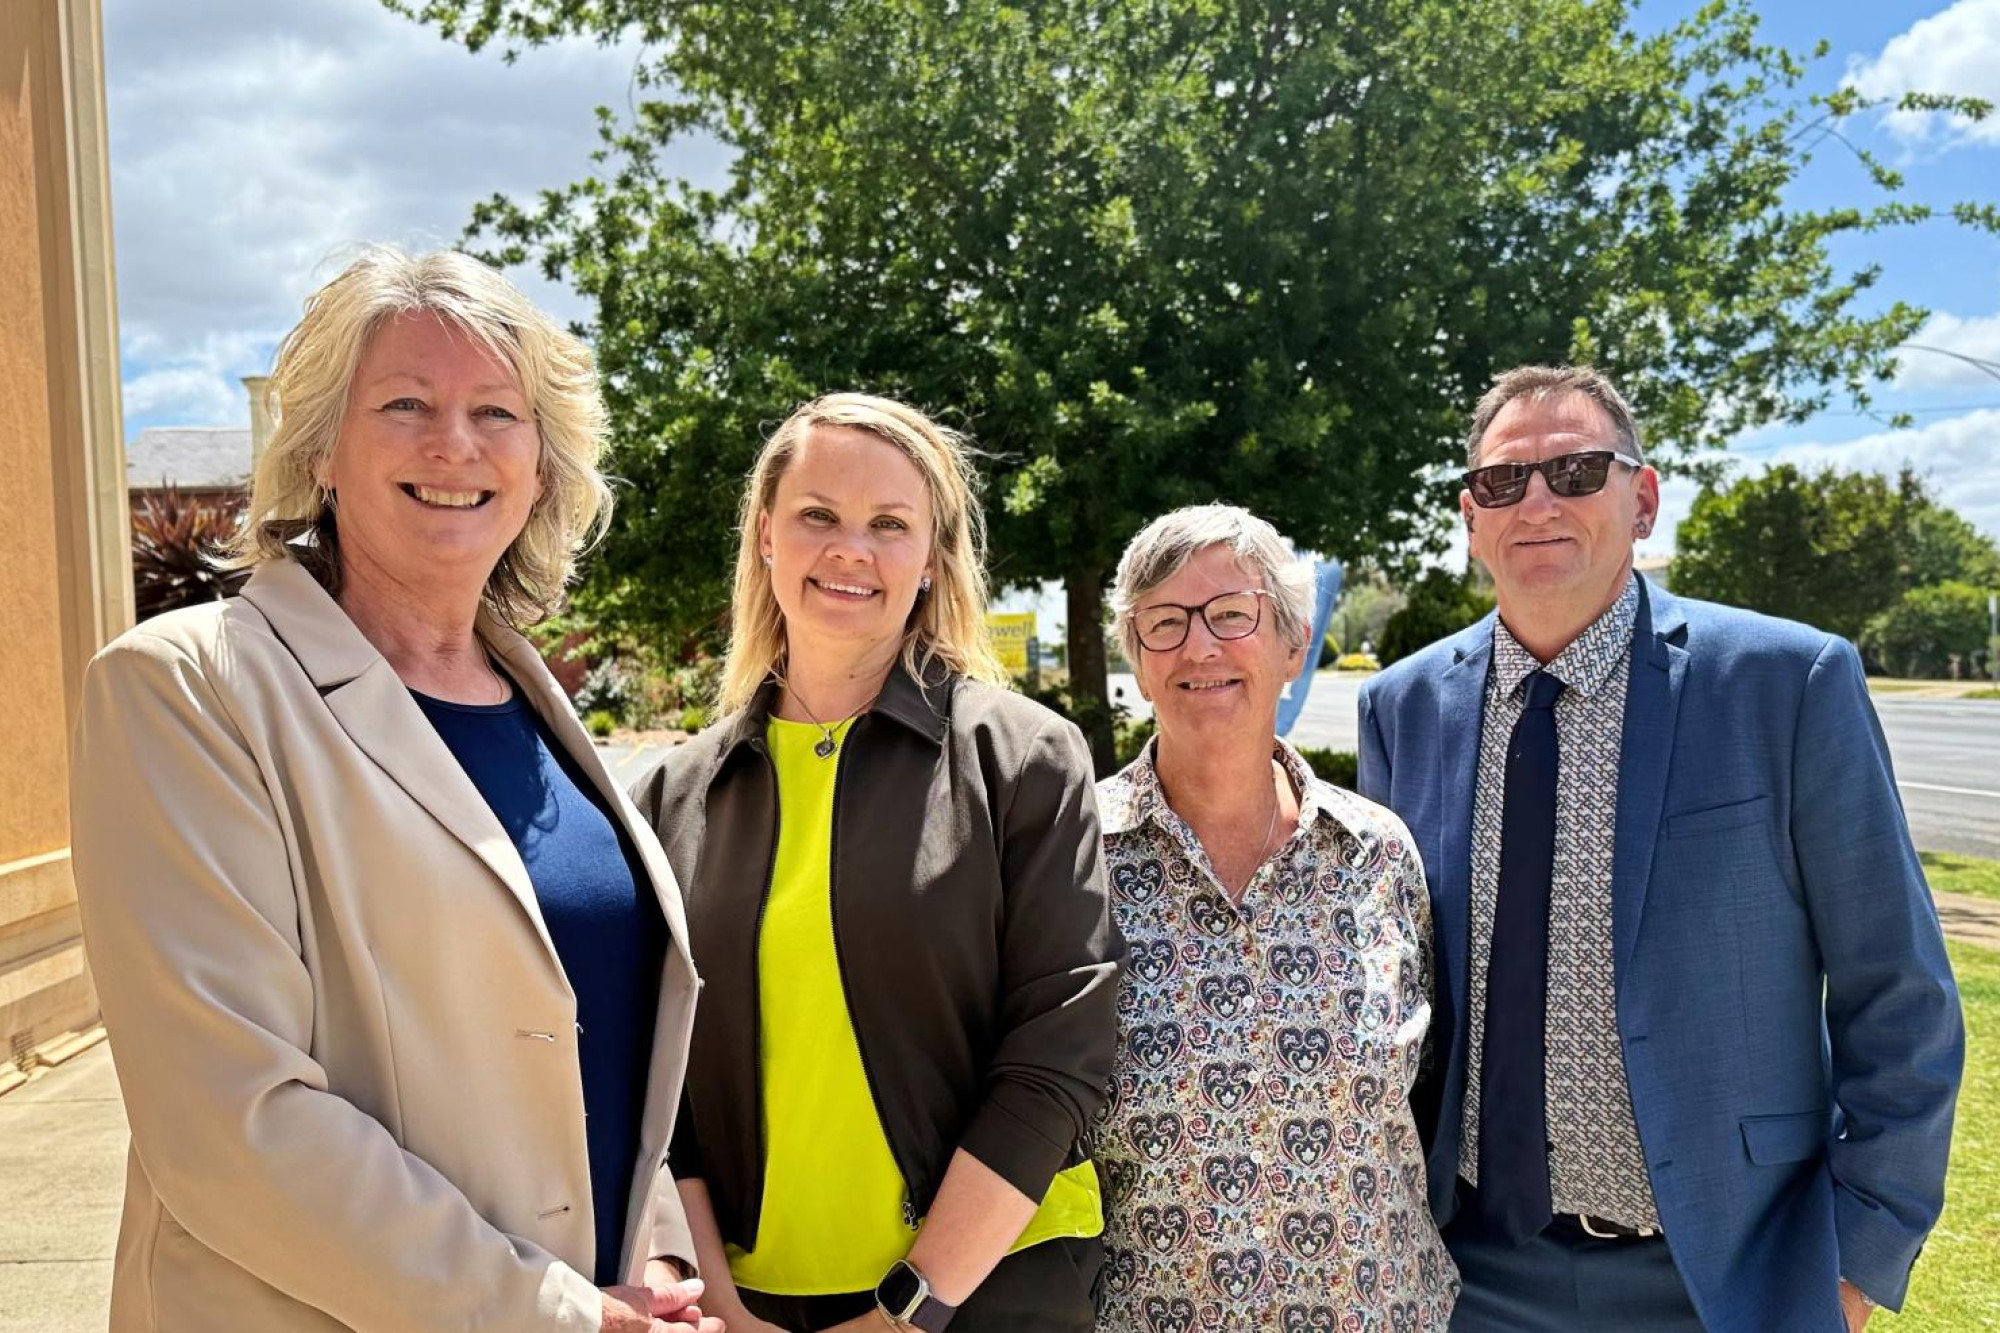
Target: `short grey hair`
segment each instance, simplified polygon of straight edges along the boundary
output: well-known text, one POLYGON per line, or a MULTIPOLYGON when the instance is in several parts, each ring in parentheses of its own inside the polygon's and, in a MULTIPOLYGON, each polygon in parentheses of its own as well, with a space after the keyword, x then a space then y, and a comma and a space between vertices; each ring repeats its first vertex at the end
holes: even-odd
POLYGON ((1481 444, 1494 419, 1512 402, 1524 398, 1546 401, 1577 394, 1597 404, 1612 424, 1618 449, 1643 465, 1645 458, 1632 408, 1608 377, 1593 367, 1527 365, 1500 373, 1475 407, 1465 442, 1469 466, 1477 466, 1481 444))
POLYGON ((1276 628, 1287 644, 1304 648, 1310 635, 1315 573, 1310 561, 1302 560, 1269 522, 1240 507, 1221 503, 1184 507, 1154 519, 1130 541, 1119 561, 1112 597, 1114 617, 1126 659, 1136 667, 1141 652, 1133 616, 1145 596, 1179 572, 1202 551, 1217 545, 1226 547, 1245 570, 1259 576, 1270 597, 1276 628))

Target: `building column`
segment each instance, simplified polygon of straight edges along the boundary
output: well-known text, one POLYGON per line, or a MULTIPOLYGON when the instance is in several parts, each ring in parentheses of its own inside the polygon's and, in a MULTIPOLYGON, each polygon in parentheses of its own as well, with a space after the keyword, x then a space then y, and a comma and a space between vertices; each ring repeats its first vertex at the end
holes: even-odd
POLYGON ((96 1005, 81 947, 69 860, 68 747, 85 662, 132 620, 99 2, 95 0, 8 0, 0 9, 0 370, 0 554, 0 621, 8 630, 7 668, 0 672, 0 734, 7 737, 8 762, 0 773, 0 1059, 26 1067, 41 1049, 96 1021, 96 1005))

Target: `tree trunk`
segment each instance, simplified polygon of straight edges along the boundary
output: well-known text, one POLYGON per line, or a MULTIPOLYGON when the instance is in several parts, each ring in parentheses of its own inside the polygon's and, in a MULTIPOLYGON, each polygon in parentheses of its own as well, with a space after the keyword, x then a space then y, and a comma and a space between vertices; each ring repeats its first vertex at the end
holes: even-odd
POLYGON ((1113 716, 1108 697, 1104 626, 1104 589, 1102 568, 1088 564, 1072 567, 1066 579, 1069 692, 1073 716, 1089 744, 1096 775, 1101 779, 1116 771, 1113 716))

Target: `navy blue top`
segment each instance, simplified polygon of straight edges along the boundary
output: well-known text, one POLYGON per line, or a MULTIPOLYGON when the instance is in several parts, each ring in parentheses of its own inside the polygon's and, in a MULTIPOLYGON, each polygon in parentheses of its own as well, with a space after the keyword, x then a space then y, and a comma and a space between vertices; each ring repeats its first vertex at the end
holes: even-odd
POLYGON ((526 866, 558 957, 576 996, 589 1167, 596 1232, 596 1284, 619 1283, 626 1209, 638 1147, 659 984, 667 940, 662 914, 635 848, 594 787, 519 692, 499 705, 461 705, 410 692, 507 831, 526 866))

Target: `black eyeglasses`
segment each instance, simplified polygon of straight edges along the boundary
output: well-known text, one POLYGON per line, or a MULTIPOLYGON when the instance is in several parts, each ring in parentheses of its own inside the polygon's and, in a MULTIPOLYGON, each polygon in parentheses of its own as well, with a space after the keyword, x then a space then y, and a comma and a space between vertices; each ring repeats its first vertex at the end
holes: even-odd
POLYGON ((1149 605, 1135 612, 1133 619, 1139 642, 1147 650, 1162 652, 1175 650, 1185 642, 1194 616, 1198 614, 1206 624, 1211 634, 1219 640, 1233 640, 1245 638, 1257 631, 1261 618, 1262 600, 1272 594, 1260 589, 1222 593, 1197 606, 1162 603, 1149 605))
POLYGON ((1644 465, 1637 460, 1611 450, 1589 450, 1558 455, 1537 462, 1499 463, 1477 468, 1463 474, 1463 481, 1475 504, 1483 508, 1509 507, 1523 500, 1531 477, 1537 471, 1543 475, 1551 492, 1558 497, 1573 498, 1596 494, 1606 485, 1611 463, 1618 462, 1637 469, 1644 465))

